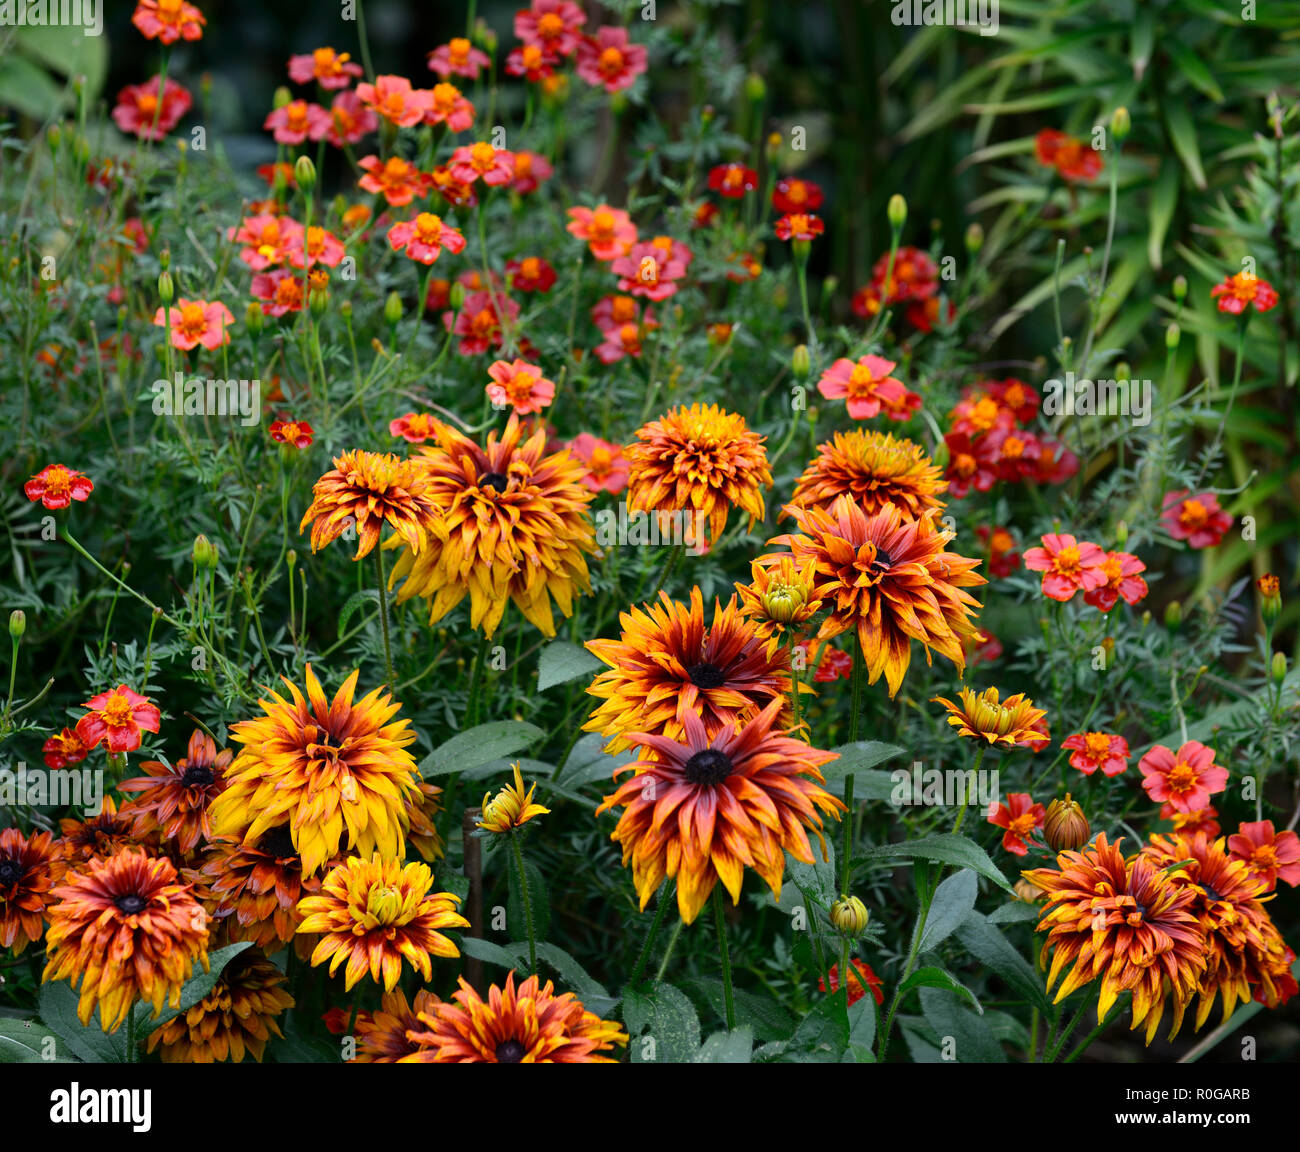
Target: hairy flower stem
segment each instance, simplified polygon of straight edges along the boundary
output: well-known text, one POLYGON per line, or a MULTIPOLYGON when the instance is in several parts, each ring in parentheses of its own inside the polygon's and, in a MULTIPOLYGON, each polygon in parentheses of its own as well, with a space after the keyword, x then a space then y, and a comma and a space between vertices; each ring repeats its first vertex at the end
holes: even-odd
POLYGON ((655 977, 655 984, 661 983, 676 945, 678 939, 684 927, 684 922, 679 917, 670 936, 655 977))
POLYGON ((486 633, 480 636, 480 642, 477 650, 473 667, 465 717, 465 727, 473 726, 477 715, 478 699, 481 683, 486 651, 488 644, 486 633))
POLYGON ((523 907, 529 950, 530 975, 537 975, 535 927, 529 887, 519 835, 513 831, 509 834, 519 881, 521 902, 523 907))
POLYGON ((725 1012, 728 1031, 735 1030, 735 1018, 734 995, 732 983, 732 975, 727 936, 721 885, 715 885, 712 895, 717 933, 724 992, 725 1012))
MULTIPOLYGON (((854 773, 848 773, 845 778, 844 798, 846 810, 842 817, 843 831, 840 892, 848 894, 850 885, 852 833, 853 833, 854 773)), ((849 733, 849 744, 855 743, 858 738, 862 691, 863 666, 864 660, 860 638, 855 629, 851 678, 851 709, 849 733)))
POLYGON ((627 983, 627 988, 634 988, 641 978, 653 948, 656 939, 671 903, 668 893, 668 883, 665 879, 659 888, 656 899, 656 911, 651 925, 634 966, 633 971, 627 983))
POLYGON ((379 613, 381 622, 386 664, 387 683, 390 687, 396 684, 392 659, 386 586, 386 577, 382 548, 376 548, 374 552, 377 577, 377 586, 379 602, 379 613))

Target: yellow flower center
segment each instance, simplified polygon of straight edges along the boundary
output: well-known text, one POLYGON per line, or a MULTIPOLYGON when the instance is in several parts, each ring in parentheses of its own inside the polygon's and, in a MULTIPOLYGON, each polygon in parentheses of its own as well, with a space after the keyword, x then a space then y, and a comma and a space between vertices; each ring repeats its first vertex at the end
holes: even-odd
POLYGON ((158 99, 155 95, 146 93, 137 96, 137 105, 138 109, 143 116, 150 118, 154 116, 157 109, 158 99))
POLYGON ((397 886, 380 885, 371 888, 367 896, 367 913, 375 918, 381 925, 389 925, 398 921, 403 907, 404 899, 402 890, 397 886))
POLYGON ((1183 502, 1179 517, 1179 521, 1183 527, 1190 529, 1197 529, 1205 525, 1208 519, 1208 510, 1203 502, 1197 499, 1190 499, 1183 502))
POLYGON ((538 258, 534 257, 529 257, 524 259, 521 263, 519 271, 522 278, 526 280, 536 280, 540 275, 540 263, 538 258))
POLYGON ((869 367, 863 364, 856 364, 852 370, 848 384, 849 397, 858 398, 866 397, 870 395, 877 380, 869 367))
POLYGON ((50 494, 61 496, 67 494, 71 488, 72 473, 65 466, 55 465, 48 469, 44 477, 45 481, 46 491, 50 494))
POLYGON ((1273 844, 1256 847, 1251 856, 1251 863, 1256 870, 1261 871, 1276 869, 1280 864, 1273 844))
POLYGON ((180 311, 180 329, 188 337, 197 337, 202 335, 206 329, 206 319, 203 307, 195 302, 185 305, 180 311))
POLYGON ((1111 743, 1109 735, 1101 733, 1087 733, 1084 738, 1085 754, 1091 759, 1102 759, 1108 756, 1111 743))
POLYGON ((443 226, 441 220, 437 215, 426 213, 420 213, 415 220, 416 235, 420 243, 431 246, 439 245, 443 226))
POLYGON ((478 172, 485 172, 491 170, 495 163, 495 150, 493 146, 485 142, 478 142, 471 147, 471 164, 478 172))
POLYGON ((1054 558, 1055 570, 1062 575, 1070 575, 1075 574, 1079 571, 1081 555, 1078 546, 1068 546, 1061 549, 1054 558))
POLYGON ((998 405, 990 398, 984 397, 975 404, 969 418, 973 427, 979 430, 989 430, 996 424, 998 416, 998 405))
POLYGON ((635 320, 637 308, 634 298, 627 296, 615 296, 612 301, 611 316, 616 322, 627 323, 635 320))
POLYGON ((553 13, 547 13, 538 18, 537 25, 538 36, 544 39, 554 39, 560 36, 564 30, 564 23, 561 17, 553 13))
POLYGON ((467 62, 470 50, 470 42, 464 38, 453 38, 449 43, 449 58, 452 64, 459 66, 467 62))
POLYGON ((307 107, 305 101, 294 101, 287 106, 287 126, 295 133, 307 130, 307 107))
POLYGON ((808 197, 807 189, 803 181, 799 180, 793 180, 788 185, 785 192, 786 198, 793 203, 801 205, 807 201, 808 197))
POLYGON ((434 85, 432 100, 434 110, 443 115, 448 115, 453 111, 457 100, 461 95, 460 90, 452 84, 444 83, 434 85))
POLYGON ((591 240, 601 243, 605 243, 613 240, 615 225, 615 218, 610 212, 603 210, 598 210, 592 215, 589 227, 589 235, 591 240))
POLYGON ((1020 816, 1012 818, 1009 822, 1008 831, 1017 836, 1023 838, 1030 836, 1036 826, 1036 820, 1032 813, 1026 812, 1020 816))
POLYGON ((542 49, 535 45, 526 45, 522 52, 522 61, 526 70, 533 71, 540 67, 543 62, 543 56, 542 49))
POLYGON ((1019 459, 1023 454, 1025 446, 1025 442, 1017 437, 1008 437, 1004 442, 1002 452, 1004 457, 1011 459, 1019 459))
POLYGON ((616 76, 622 71, 624 64, 624 54, 617 48, 612 46, 605 49, 600 55, 598 67, 602 75, 612 78, 616 76))
POLYGON ((101 711, 100 715, 105 724, 112 728, 121 728, 130 727, 133 723, 133 717, 131 705, 128 699, 121 695, 114 695, 101 711))
POLYGON ((611 452, 603 446, 598 446, 592 450, 589 468, 592 474, 601 477, 607 476, 611 471, 613 460, 611 452))
POLYGON ((1185 762, 1179 761, 1168 775, 1167 783, 1170 790, 1181 795, 1193 791, 1199 779, 1199 774, 1195 768, 1185 762))

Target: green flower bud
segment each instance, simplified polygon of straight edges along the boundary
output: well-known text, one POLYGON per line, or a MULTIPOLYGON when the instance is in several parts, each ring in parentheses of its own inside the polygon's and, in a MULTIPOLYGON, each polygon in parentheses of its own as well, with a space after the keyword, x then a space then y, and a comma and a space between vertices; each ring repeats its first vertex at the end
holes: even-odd
POLYGON ((1273 624, 1277 619, 1281 610, 1280 583, 1279 578, 1272 574, 1265 574, 1256 581, 1256 585, 1261 597, 1260 604, 1261 617, 1266 624, 1273 624))
POLYGON ((9 623, 9 631, 12 639, 16 642, 21 639, 25 632, 26 624, 26 619, 24 611, 20 609, 16 609, 11 612, 9 623))
POLYGON ((839 899, 832 904, 829 915, 831 923, 837 930, 846 936, 855 937, 860 936, 869 923, 869 912, 861 900, 855 896, 841 895, 839 899))
POLYGON ((1274 653, 1271 664, 1271 672, 1272 678, 1276 684, 1281 685, 1287 674, 1287 662, 1285 654, 1280 651, 1274 653))
POLYGON ((1175 632, 1180 628, 1183 617, 1182 607, 1180 601, 1175 600, 1170 602, 1165 611, 1165 626, 1171 632, 1175 632))
POLYGON ((748 100, 753 103, 758 103, 766 98, 766 83, 760 74, 752 72, 747 75, 745 82, 745 93, 748 100))
POLYGON ((1176 350, 1179 346, 1181 333, 1178 323, 1171 323, 1168 327, 1166 333, 1166 344, 1167 350, 1172 351, 1176 350))
POLYGON ((164 306, 170 305, 175 298, 174 286, 172 278, 169 272, 163 271, 160 275, 158 281, 158 292, 159 298, 164 306))
POLYGON ((308 306, 312 315, 318 317, 324 314, 328 307, 329 296, 326 289, 310 289, 308 296, 308 306))
POLYGON ((248 332, 255 338, 261 335, 264 324, 264 313, 260 303, 253 301, 246 307, 245 322, 248 332))
POLYGON ((792 371, 796 379, 803 380, 809 376, 811 371, 811 362, 809 349, 804 343, 796 346, 793 352, 791 363, 792 371))
POLYGON ((448 301, 454 311, 458 312, 463 308, 466 292, 465 287, 461 282, 457 281, 450 287, 448 301))
POLYGON ((403 308, 401 297, 397 292, 393 291, 389 295, 386 301, 384 311, 384 317, 389 326, 396 326, 402 318, 403 308))
POLYGON ((215 569, 219 560, 218 548, 203 534, 199 534, 195 539, 192 552, 192 558, 195 565, 201 569, 215 569))
POLYGON ((1122 520, 1116 525, 1115 534, 1115 540, 1118 547, 1122 549, 1127 540, 1128 534, 1128 526, 1126 521, 1122 520))
POLYGON ((1188 282, 1185 276, 1179 275, 1174 280, 1172 286, 1173 297, 1176 301, 1180 302, 1186 297, 1188 288, 1188 282))
POLYGON ((273 109, 277 110, 286 106, 292 102, 292 96, 288 88, 284 86, 280 86, 275 91, 273 95, 273 109))
POLYGON ((1127 107, 1121 106, 1113 113, 1111 121, 1111 132, 1117 142, 1122 142, 1129 134, 1131 130, 1131 120, 1127 107))
POLYGON ((969 254, 974 255, 981 249, 984 239, 984 232, 982 226, 977 222, 973 222, 967 229, 965 235, 965 246, 969 254))
POLYGON ((316 182, 316 171, 314 163, 308 155, 300 155, 294 166, 294 176, 299 187, 305 192, 309 192, 314 186, 316 182))
POLYGON ((890 197, 887 208, 887 216, 892 228, 896 231, 901 230, 907 219, 907 202, 901 194, 895 194, 890 197))
POLYGON ((164 271, 170 270, 170 252, 169 248, 164 248, 159 255, 160 268, 164 271))

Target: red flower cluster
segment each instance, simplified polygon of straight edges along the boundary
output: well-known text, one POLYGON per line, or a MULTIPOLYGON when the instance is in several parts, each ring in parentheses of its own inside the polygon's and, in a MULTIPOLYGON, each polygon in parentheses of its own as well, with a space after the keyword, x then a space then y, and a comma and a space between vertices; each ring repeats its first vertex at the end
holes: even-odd
MULTIPOLYGON (((903 245, 896 250, 891 270, 889 253, 884 253, 873 266, 871 281, 856 292, 851 302, 852 313, 864 319, 872 319, 884 307, 899 304, 906 305, 905 316, 909 323, 923 332, 929 332, 940 313, 938 266, 928 254, 915 247, 903 245)), ((953 312, 950 304, 945 319, 951 319, 953 312)))

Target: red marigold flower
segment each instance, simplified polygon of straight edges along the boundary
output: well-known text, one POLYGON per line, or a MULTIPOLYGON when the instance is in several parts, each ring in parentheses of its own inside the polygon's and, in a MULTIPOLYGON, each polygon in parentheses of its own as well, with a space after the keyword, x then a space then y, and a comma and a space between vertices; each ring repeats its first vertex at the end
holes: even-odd
POLYGON ((999 429, 1011 429, 1016 422, 1013 414, 981 390, 968 392, 949 414, 952 432, 975 437, 999 429))
POLYGON ((686 267, 684 262, 674 257, 666 257, 662 248, 652 242, 641 242, 633 245, 627 254, 618 257, 611 263, 611 272, 620 277, 618 287, 620 291, 660 302, 677 292, 677 282, 685 275, 686 267))
POLYGON ((533 0, 531 7, 517 12, 514 21, 514 34, 526 45, 533 45, 560 57, 567 57, 578 47, 586 17, 581 7, 570 0, 533 0))
POLYGON ((647 51, 645 47, 630 42, 626 28, 607 26, 598 29, 595 38, 585 36, 578 42, 576 72, 579 77, 591 85, 604 88, 607 93, 613 94, 631 87, 637 77, 647 70, 647 51))
POLYGON ((849 654, 829 644, 822 657, 814 674, 814 680, 818 682, 832 682, 839 679, 849 679, 851 676, 853 661, 849 654))
POLYGON ((540 184, 552 176, 554 169, 548 160, 539 153, 525 150, 514 152, 515 175, 511 188, 522 195, 536 191, 540 184))
POLYGON ((945 437, 949 460, 945 474, 949 487, 949 494, 957 500, 967 496, 972 488, 981 492, 989 491, 998 477, 997 456, 990 453, 989 437, 982 436, 973 441, 970 435, 964 432, 948 432, 945 437))
POLYGON ((1061 747, 1073 751, 1068 763, 1086 775, 1092 775, 1099 767, 1106 777, 1116 776, 1126 770, 1131 753, 1127 742, 1122 736, 1100 732, 1074 733, 1063 741, 1061 747))
POLYGON ((1079 458, 1062 443, 1043 441, 1040 446, 1037 475, 1032 478, 1040 483, 1061 484, 1069 480, 1079 471, 1079 458))
POLYGON ((467 296, 459 313, 443 312, 444 325, 462 338, 458 347, 461 355, 476 355, 486 352, 491 347, 499 347, 502 343, 501 321, 497 310, 500 305, 512 323, 518 317, 519 305, 501 294, 478 291, 467 296))
POLYGON ((344 245, 326 229, 314 225, 304 229, 300 227, 292 234, 285 247, 285 253, 288 263, 298 269, 323 264, 330 267, 336 267, 346 255, 344 245))
POLYGON ((323 89, 338 90, 348 88, 353 79, 363 74, 361 66, 350 61, 350 53, 336 53, 331 47, 324 47, 307 54, 291 56, 288 65, 288 73, 293 82, 303 84, 317 81, 323 89))
POLYGON ((587 471, 581 481, 585 487, 594 492, 605 491, 616 495, 627 487, 629 467, 621 446, 583 432, 565 446, 586 465, 587 471))
MULTIPOLYGON (((857 958, 850 960, 850 970, 848 982, 848 1003, 850 1007, 863 997, 868 989, 878 1005, 883 1005, 883 993, 881 980, 865 962, 857 958)), ((833 996, 840 988, 839 965, 833 965, 829 972, 830 992, 833 996)), ((820 991, 826 992, 826 978, 819 978, 818 987, 820 991)))
POLYGON ((537 44, 526 44, 511 51, 507 57, 505 68, 507 74, 522 77, 531 83, 536 83, 553 75, 555 68, 559 61, 556 56, 537 44))
POLYGON ((263 314, 278 317, 292 311, 300 311, 303 306, 303 285, 301 277, 286 269, 276 269, 253 277, 250 289, 252 295, 262 301, 263 314))
POLYGON ((357 182, 364 191, 383 195, 388 204, 393 207, 405 206, 417 197, 427 196, 433 179, 399 156, 393 156, 382 163, 376 155, 369 155, 359 160, 358 165, 366 174, 357 182))
POLYGON ((937 323, 951 324, 956 315, 956 310, 951 301, 943 301, 938 297, 931 297, 926 300, 914 302, 908 305, 905 315, 906 321, 923 333, 930 333, 937 323))
POLYGON ((552 265, 541 257, 527 257, 521 260, 512 260, 507 263, 506 270, 512 287, 521 292, 531 292, 548 293, 556 281, 557 275, 552 265))
POLYGON ((277 442, 301 450, 311 445, 314 437, 314 432, 310 424, 304 421, 294 421, 286 416, 282 416, 271 424, 269 431, 271 438, 277 442))
POLYGON ((1043 546, 1029 549, 1024 553, 1024 563, 1027 570, 1043 572, 1042 591, 1047 597, 1064 602, 1070 600, 1077 590, 1089 591, 1107 582, 1108 577, 1102 566, 1106 554, 1094 543, 1077 541, 1072 534, 1049 534, 1041 537, 1043 546))
POLYGON ((158 733, 161 719, 159 709, 145 697, 120 684, 117 688, 94 696, 83 705, 89 712, 78 721, 75 731, 77 736, 87 748, 93 748, 105 741, 109 753, 136 751, 141 746, 143 730, 158 733))
POLYGON ((879 313, 883 303, 883 295, 877 284, 873 283, 859 289, 851 299, 850 308, 854 315, 864 319, 871 319, 879 313))
POLYGON ((1040 394, 1032 387, 1015 378, 1009 378, 999 381, 986 381, 983 385, 985 394, 1001 407, 1011 412, 1016 421, 1023 425, 1034 419, 1038 412, 1040 404, 1040 394))
POLYGON ((334 97, 329 112, 330 124, 324 136, 332 145, 339 148, 358 143, 367 135, 377 130, 379 119, 374 111, 364 106, 355 91, 345 90, 334 97))
POLYGON ((479 142, 457 148, 450 157, 449 170, 454 179, 466 184, 472 184, 480 178, 489 186, 498 186, 511 182, 514 177, 514 157, 509 151, 494 148, 489 142, 479 142))
POLYGON ((155 141, 163 139, 176 125, 192 105, 192 95, 182 86, 168 77, 160 90, 156 77, 142 84, 127 86, 120 91, 111 117, 122 132, 133 134, 140 138, 155 141))
POLYGON ((555 390, 555 384, 541 375, 541 369, 521 359, 515 359, 512 364, 500 359, 489 367, 488 373, 493 382, 486 386, 486 392, 493 405, 499 408, 511 407, 518 416, 540 412, 553 401, 555 390))
POLYGON ((568 210, 570 221, 566 227, 568 232, 578 238, 587 242, 592 255, 600 261, 612 261, 628 252, 637 241, 637 229, 631 222, 627 212, 601 203, 594 209, 575 207, 568 210))
POLYGON ((1198 549, 1217 546, 1221 542, 1223 535, 1232 525, 1233 518, 1221 508, 1215 495, 1210 492, 1191 496, 1186 489, 1166 494, 1164 498, 1161 524, 1173 539, 1187 542, 1191 548, 1198 549))
POLYGON ((1159 819, 1171 821, 1176 832, 1186 832, 1193 835, 1198 832, 1204 832, 1209 838, 1218 837, 1222 831, 1217 820, 1218 812, 1213 806, 1208 805, 1190 813, 1177 811, 1171 803, 1166 802, 1160 809, 1159 819))
POLYGON ((735 162, 716 166, 710 170, 707 187, 724 197, 738 199, 756 188, 758 183, 758 176, 756 171, 740 163, 735 162))
POLYGON ((439 83, 431 90, 430 105, 424 116, 425 123, 434 124, 445 123, 450 132, 457 133, 467 130, 472 125, 474 116, 474 105, 463 96, 460 89, 449 83, 439 83))
POLYGON ((1143 777, 1142 785, 1153 801, 1171 803, 1176 811, 1189 813, 1205 807, 1209 803, 1211 795, 1226 789, 1229 777, 1228 770, 1214 763, 1215 751, 1197 741, 1188 741, 1182 745, 1176 754, 1163 745, 1157 745, 1140 760, 1138 765, 1143 777))
POLYGON ((24 491, 28 499, 33 502, 39 501, 48 509, 68 508, 72 500, 85 501, 95 486, 88 477, 61 464, 52 464, 47 466, 25 483, 24 491))
POLYGON ((391 435, 405 439, 410 443, 421 443, 432 438, 436 438, 443 424, 429 414, 411 412, 390 422, 389 429, 391 435))
POLYGON ((886 304, 924 300, 935 295, 938 290, 938 266, 926 252, 912 246, 902 245, 895 252, 891 271, 889 253, 882 254, 873 267, 873 286, 886 304))
POLYGON ((1106 612, 1110 611, 1121 597, 1130 605, 1138 603, 1147 595, 1148 587, 1145 581, 1139 574, 1147 569, 1145 564, 1134 555, 1125 552, 1109 551, 1102 562, 1102 569, 1107 579, 1106 583, 1084 593, 1084 602, 1106 612))
POLYGON ((434 169, 430 176, 432 187, 448 204, 454 207, 474 207, 479 203, 473 184, 466 184, 453 177, 448 165, 441 165, 434 169))
POLYGON ((331 126, 330 115, 319 105, 302 100, 296 100, 272 111, 264 122, 264 129, 272 131, 276 141, 283 144, 298 145, 309 139, 319 141, 325 137, 331 126))
POLYGON ((491 64, 490 57, 480 49, 473 47, 468 39, 461 37, 451 39, 446 45, 441 45, 428 54, 428 68, 445 79, 453 74, 473 80, 477 79, 481 70, 491 64))
POLYGON ((138 0, 131 22, 147 39, 158 39, 163 45, 170 45, 181 39, 192 41, 200 39, 206 19, 198 8, 182 0, 138 0))
POLYGON ((1212 298, 1217 297, 1219 311, 1237 315, 1241 314, 1249 304, 1253 304, 1258 312, 1267 312, 1278 304, 1278 294, 1271 284, 1246 271, 1242 271, 1225 278, 1223 282, 1213 287, 1211 291, 1212 298))
POLYGON ((782 241, 799 241, 808 242, 824 233, 824 222, 815 215, 807 213, 795 213, 782 216, 775 224, 775 233, 782 241))
POLYGON ((888 375, 897 365, 876 355, 865 355, 855 363, 847 358, 837 359, 823 374, 818 384, 819 392, 827 399, 846 398, 848 414, 855 419, 868 419, 878 415, 883 406, 905 403, 907 390, 900 381, 888 375))
POLYGON ((85 759, 90 750, 77 735, 73 729, 64 727, 60 733, 46 740, 42 748, 44 764, 51 769, 60 769, 69 764, 81 762, 85 759))
POLYGON ((1094 179, 1103 169, 1103 159, 1100 153, 1076 138, 1054 129, 1042 129, 1035 139, 1035 153, 1040 164, 1054 168, 1063 179, 1070 182, 1094 179))
POLYGON ((963 638, 963 647, 969 666, 975 667, 982 663, 992 663, 1000 659, 1004 651, 1002 643, 990 630, 978 626, 970 636, 963 638))
POLYGON ((820 186, 813 182, 795 177, 785 177, 777 181, 773 192, 772 203, 777 212, 785 214, 795 214, 813 212, 820 208, 824 200, 824 194, 820 186))
POLYGON ((1014 538, 1007 528, 1000 526, 979 525, 976 531, 977 537, 989 553, 989 571, 995 578, 1007 578, 1020 566, 1021 558, 1014 538))
POLYGON ((1227 839, 1230 858, 1244 861, 1251 872, 1265 884, 1265 892, 1272 892, 1280 880, 1293 887, 1300 886, 1300 839, 1294 831, 1288 829, 1276 834, 1271 819, 1257 822, 1240 824, 1237 832, 1227 839))
POLYGON ((209 350, 214 350, 230 342, 228 326, 234 323, 234 316, 222 302, 188 301, 180 297, 168 309, 159 307, 154 318, 154 325, 161 327, 167 326, 170 310, 171 340, 174 347, 181 350, 189 350, 199 345, 209 350))
POLYGON ((424 89, 414 89, 408 79, 394 75, 377 76, 373 85, 369 83, 358 83, 356 91, 363 104, 396 126, 401 127, 410 127, 421 122, 432 105, 432 92, 424 89))
POLYGON ((244 218, 238 227, 227 229, 227 239, 244 245, 239 254, 240 259, 255 271, 260 271, 284 261, 288 244, 302 227, 296 221, 271 214, 261 214, 244 218))
POLYGON ((601 298, 591 311, 591 316, 595 325, 603 333, 617 332, 621 326, 628 324, 658 327, 653 321, 653 311, 647 307, 644 316, 640 317, 640 305, 633 296, 612 294, 601 298))
POLYGON ((394 250, 402 251, 413 260, 429 265, 436 261, 444 248, 454 254, 462 252, 466 244, 464 236, 454 228, 444 224, 439 216, 428 213, 419 213, 413 221, 400 222, 389 229, 388 236, 390 244, 394 250))
POLYGON ((1046 810, 1041 803, 1034 803, 1029 793, 1009 793, 1008 804, 992 802, 989 807, 987 818, 988 822, 1006 830, 1001 844, 1006 851, 1022 856, 1028 853, 1027 840, 1032 838, 1034 830, 1042 826, 1046 815, 1046 810))

